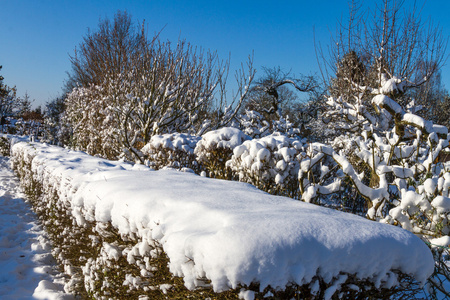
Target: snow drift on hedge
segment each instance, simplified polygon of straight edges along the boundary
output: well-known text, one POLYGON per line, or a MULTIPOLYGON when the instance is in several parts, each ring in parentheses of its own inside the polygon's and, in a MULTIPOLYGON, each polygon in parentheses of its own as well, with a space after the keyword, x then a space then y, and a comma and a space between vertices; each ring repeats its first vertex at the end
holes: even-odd
POLYGON ((155 135, 151 137, 150 142, 140 150, 145 154, 153 154, 153 150, 162 148, 167 149, 174 151, 181 151, 193 155, 197 142, 202 138, 196 136, 187 134, 179 133, 170 133, 172 134, 155 135))
POLYGON ((397 227, 370 221, 360 217, 282 197, 273 196, 260 191, 248 184, 207 178, 172 170, 154 171, 142 166, 134 166, 92 157, 82 153, 39 144, 18 143, 13 146, 13 156, 24 152, 26 157, 33 157, 32 166, 37 180, 54 180, 54 185, 59 187, 61 196, 70 204, 79 224, 89 221, 111 222, 123 234, 135 233, 140 239, 140 250, 143 256, 155 239, 161 244, 170 259, 170 272, 184 278, 186 286, 191 289, 199 283, 198 278, 205 277, 211 280, 215 292, 259 281, 262 289, 268 285, 282 287, 289 283, 305 284, 311 282, 316 274, 329 283, 344 273, 371 280, 378 286, 390 287, 398 282, 391 270, 398 270, 411 276, 423 283, 433 273, 434 262, 430 251, 422 241, 411 233, 397 227))
POLYGON ((243 133, 243 132, 236 128, 230 127, 225 127, 216 130, 210 131, 202 135, 202 138, 197 144, 195 152, 198 153, 202 148, 209 149, 213 147, 231 149, 231 150, 241 144, 246 140, 251 138, 243 133))

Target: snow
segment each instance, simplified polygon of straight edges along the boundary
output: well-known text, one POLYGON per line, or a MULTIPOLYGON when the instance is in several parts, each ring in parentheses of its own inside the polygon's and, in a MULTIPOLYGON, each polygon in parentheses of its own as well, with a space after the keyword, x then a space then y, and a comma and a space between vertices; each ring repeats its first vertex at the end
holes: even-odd
POLYGON ((448 130, 447 127, 439 125, 434 124, 430 121, 426 120, 419 116, 409 113, 405 113, 402 117, 402 121, 408 124, 411 124, 419 127, 425 130, 429 133, 436 133, 440 135, 444 135, 444 136, 448 134, 448 130))
POLYGON ((401 203, 400 205, 402 209, 407 210, 411 215, 418 211, 419 208, 423 210, 426 210, 430 208, 430 204, 426 198, 422 195, 417 194, 413 191, 407 191, 403 190, 402 193, 401 203))
POLYGON ((189 154, 193 154, 196 145, 200 138, 196 136, 185 134, 175 133, 170 134, 158 135, 152 136, 149 143, 142 148, 141 150, 144 154, 151 153, 151 149, 159 149, 163 148, 167 149, 183 151, 189 154))
POLYGON ((447 247, 450 246, 450 236, 441 236, 443 237, 432 239, 430 240, 430 244, 433 246, 443 247, 447 247))
POLYGON ((202 135, 202 139, 198 142, 197 147, 200 145, 207 149, 213 147, 233 149, 237 146, 241 144, 246 140, 250 139, 250 137, 246 135, 241 131, 239 129, 230 127, 225 127, 212 131, 210 131, 202 135))
MULTIPOLYGON (((141 239, 135 247, 137 252, 146 252, 147 246, 155 241, 161 244, 170 260, 169 267, 172 274, 183 277, 187 288, 192 289, 201 284, 200 278, 208 278, 216 292, 256 282, 261 283, 261 290, 267 286, 284 287, 289 283, 308 284, 318 275, 337 289, 345 279, 341 274, 355 274, 357 278, 370 280, 377 286, 392 286, 397 280, 391 270, 399 270, 424 283, 433 272, 434 262, 430 251, 422 241, 411 233, 400 228, 367 220, 361 217, 283 197, 269 195, 245 183, 212 179, 173 170, 153 171, 145 167, 134 168, 125 163, 109 161, 89 156, 83 153, 35 143, 19 143, 12 146, 15 159, 22 157, 33 157, 32 166, 35 178, 59 188, 59 196, 81 215, 76 219, 83 226, 83 220, 111 223, 122 234, 134 234, 141 239)), ((105 244, 105 255, 115 260, 118 249, 105 244)), ((251 299, 252 293, 242 292, 242 296, 251 299)))
MULTIPOLYGON (((362 182, 360 177, 355 170, 352 165, 345 156, 339 154, 330 146, 318 143, 314 143, 310 144, 310 149, 316 149, 319 153, 319 151, 332 157, 340 166, 343 172, 350 177, 353 182, 355 186, 361 194, 370 199, 374 202, 383 199, 388 199, 389 195, 386 188, 381 184, 379 188, 371 188, 367 186, 362 182)), ((380 183, 384 176, 383 173, 380 177, 380 183)))
POLYGON ((448 197, 441 196, 437 196, 432 200, 431 205, 437 209, 438 213, 446 213, 450 211, 450 198, 448 197))
POLYGON ((255 293, 252 291, 241 290, 238 296, 239 296, 239 299, 250 300, 254 300, 255 296, 255 293))
POLYGON ((29 204, 24 201, 25 195, 20 192, 19 183, 9 167, 9 159, 4 157, 0 156, 0 261, 0 299, 73 299, 72 295, 65 293, 63 289, 64 280, 58 274, 54 260, 51 254, 51 246, 49 241, 45 238, 45 234, 37 219, 36 215, 32 212, 29 204))
POLYGON ((395 176, 403 179, 410 178, 411 178, 414 176, 414 172, 411 168, 407 168, 400 166, 392 166, 392 170, 395 176))
POLYGON ((430 178, 426 179, 423 185, 424 187, 425 192, 431 195, 435 192, 437 184, 437 179, 435 178, 430 178))
POLYGON ((378 94, 380 95, 376 95, 372 100, 373 103, 379 106, 384 108, 388 107, 391 110, 397 114, 403 114, 404 112, 401 106, 396 102, 387 96, 382 94, 378 94))

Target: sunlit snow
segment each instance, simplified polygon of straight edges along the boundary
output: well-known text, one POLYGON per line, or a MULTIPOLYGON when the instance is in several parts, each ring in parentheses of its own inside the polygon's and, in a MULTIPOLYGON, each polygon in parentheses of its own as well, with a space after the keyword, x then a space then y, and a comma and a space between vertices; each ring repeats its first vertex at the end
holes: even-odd
POLYGON ((25 202, 25 195, 20 192, 19 183, 9 167, 9 158, 0 156, 0 271, 0 299, 72 299, 73 297, 63 292, 63 286, 64 282, 56 268, 55 261, 52 256, 50 242, 45 238, 45 234, 29 204, 25 202))

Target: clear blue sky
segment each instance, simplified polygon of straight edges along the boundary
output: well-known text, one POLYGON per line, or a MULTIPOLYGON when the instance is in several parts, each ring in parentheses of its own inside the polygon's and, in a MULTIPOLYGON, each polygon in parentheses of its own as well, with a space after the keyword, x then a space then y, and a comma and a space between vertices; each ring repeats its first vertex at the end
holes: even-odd
MULTIPOLYGON (((226 59, 231 52, 231 69, 235 69, 254 51, 254 66, 259 70, 261 66, 272 67, 279 66, 286 71, 291 70, 295 74, 313 74, 319 72, 314 49, 314 27, 317 40, 324 45, 329 44, 330 32, 334 32, 339 19, 346 16, 348 12, 348 0, 248 1, 213 1, 209 0, 191 1, 154 0, 140 1, 98 0, 97 1, 65 0, 52 1, 44 0, 0 0, 0 64, 4 66, 0 72, 5 78, 4 83, 17 87, 19 96, 23 96, 27 92, 34 101, 34 106, 42 105, 60 95, 64 81, 67 77, 66 72, 70 70, 69 54, 73 54, 74 48, 80 43, 88 28, 96 29, 100 18, 108 17, 112 19, 116 10, 125 10, 131 14, 136 23, 145 19, 148 26, 149 35, 165 27, 161 37, 175 42, 180 37, 195 45, 206 49, 217 50, 221 58, 226 59)), ((450 36, 450 0, 428 0, 425 4, 422 14, 423 19, 430 17, 443 27, 444 36, 450 36)), ((450 89, 450 66, 444 66, 442 71, 444 85, 450 89)), ((406 0, 405 7, 412 4, 413 0, 406 0)), ((366 1, 367 5, 376 1, 366 1)))

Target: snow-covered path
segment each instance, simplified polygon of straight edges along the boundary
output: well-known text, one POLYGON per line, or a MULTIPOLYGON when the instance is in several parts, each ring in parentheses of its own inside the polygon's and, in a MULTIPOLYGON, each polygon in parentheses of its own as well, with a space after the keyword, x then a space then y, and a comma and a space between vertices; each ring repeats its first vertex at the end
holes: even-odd
POLYGON ((24 194, 20 192, 18 179, 14 175, 10 168, 9 158, 0 156, 0 299, 72 299, 71 295, 66 294, 62 291, 63 285, 57 283, 63 281, 58 276, 54 259, 51 254, 50 244, 45 238, 45 234, 29 204, 24 201, 24 194))

